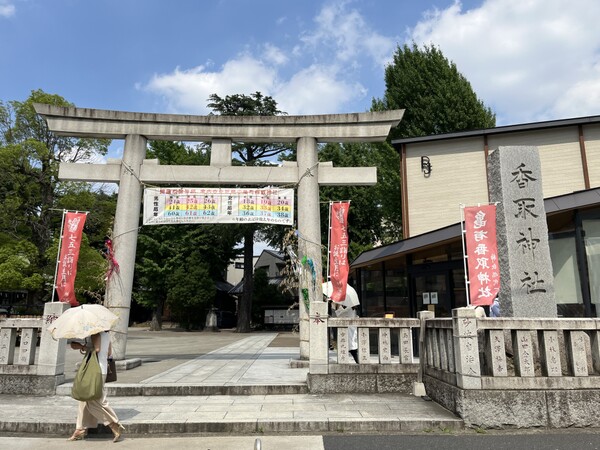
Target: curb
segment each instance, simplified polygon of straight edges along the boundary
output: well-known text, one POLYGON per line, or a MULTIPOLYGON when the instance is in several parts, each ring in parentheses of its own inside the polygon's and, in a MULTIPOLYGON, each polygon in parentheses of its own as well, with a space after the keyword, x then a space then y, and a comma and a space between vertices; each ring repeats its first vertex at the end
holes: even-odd
MULTIPOLYGON (((278 385, 233 385, 229 386, 165 384, 118 384, 114 383, 106 385, 108 396, 113 397, 148 396, 195 396, 218 395, 283 395, 306 394, 310 393, 306 384, 278 385)), ((56 387, 56 396, 71 396, 71 391, 72 383, 66 383, 56 387)))
MULTIPOLYGON (((384 419, 349 419, 314 421, 255 420, 226 422, 220 421, 182 422, 133 422, 121 421, 126 429, 124 436, 133 435, 157 435, 207 433, 216 433, 225 434, 229 433, 248 434, 278 433, 331 432, 339 433, 348 432, 421 432, 439 429, 450 431, 460 431, 464 429, 464 423, 460 420, 416 420, 384 419)), ((59 422, 55 423, 41 422, 0 422, 0 433, 46 434, 51 435, 70 435, 74 426, 73 422, 59 422)), ((96 431, 90 429, 90 435, 112 435, 109 429, 100 424, 96 431)))

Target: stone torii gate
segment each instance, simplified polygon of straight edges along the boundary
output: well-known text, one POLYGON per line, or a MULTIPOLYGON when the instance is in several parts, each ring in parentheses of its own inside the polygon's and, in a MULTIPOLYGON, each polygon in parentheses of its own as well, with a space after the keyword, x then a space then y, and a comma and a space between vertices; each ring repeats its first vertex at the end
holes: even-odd
MULTIPOLYGON (((299 239, 299 255, 313 260, 317 278, 315 283, 306 269, 300 279, 300 289, 308 288, 310 301, 322 301, 321 285, 322 279, 319 185, 373 185, 377 182, 376 167, 334 168, 332 163, 318 163, 317 143, 336 142, 380 142, 386 139, 392 126, 397 126, 405 110, 344 114, 303 116, 200 116, 126 112, 35 104, 35 109, 46 121, 50 130, 61 136, 118 139, 125 139, 123 159, 110 161, 106 164, 60 163, 59 180, 118 183, 119 188, 113 234, 114 255, 120 266, 119 274, 113 275, 107 285, 106 306, 119 316, 113 337, 113 351, 117 359, 125 359, 128 327, 143 184, 156 185, 298 185, 298 203, 297 216, 299 239), (154 160, 145 160, 147 140, 211 142, 211 160, 209 166, 161 166, 154 160), (232 165, 232 142, 279 143, 297 143, 297 161, 284 163, 281 167, 248 167, 232 165)), ((309 340, 308 311, 300 305, 300 359, 309 359, 309 340)))

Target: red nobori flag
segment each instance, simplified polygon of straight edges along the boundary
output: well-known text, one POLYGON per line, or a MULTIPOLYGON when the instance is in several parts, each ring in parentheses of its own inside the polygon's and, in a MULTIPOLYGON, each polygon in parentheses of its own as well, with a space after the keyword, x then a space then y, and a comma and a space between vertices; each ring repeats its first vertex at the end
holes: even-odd
POLYGON ((86 218, 86 213, 77 213, 67 212, 65 215, 62 241, 60 253, 56 284, 56 290, 60 301, 70 303, 73 307, 79 304, 75 297, 74 286, 76 275, 82 232, 86 218))
POLYGON ((469 282, 470 304, 478 306, 491 305, 500 288, 500 273, 498 261, 496 234, 496 205, 486 205, 477 207, 465 207, 464 209, 469 282))
POLYGON ((348 248, 347 217, 350 204, 349 202, 332 203, 331 210, 330 250, 330 280, 332 284, 332 292, 330 297, 333 301, 340 302, 344 301, 346 297, 347 280, 348 276, 349 268, 347 256, 348 248))

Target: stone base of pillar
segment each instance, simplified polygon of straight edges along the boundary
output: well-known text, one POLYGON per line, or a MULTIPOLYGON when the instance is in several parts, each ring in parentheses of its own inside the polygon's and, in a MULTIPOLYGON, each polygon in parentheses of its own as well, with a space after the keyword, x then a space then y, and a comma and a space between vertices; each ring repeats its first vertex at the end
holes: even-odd
POLYGON ((427 395, 424 383, 420 382, 414 382, 413 385, 412 391, 412 395, 416 397, 422 397, 427 395))

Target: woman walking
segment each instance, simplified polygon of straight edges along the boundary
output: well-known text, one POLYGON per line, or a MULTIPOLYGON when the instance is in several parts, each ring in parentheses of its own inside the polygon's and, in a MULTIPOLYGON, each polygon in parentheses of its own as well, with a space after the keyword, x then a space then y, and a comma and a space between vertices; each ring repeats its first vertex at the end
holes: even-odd
MULTIPOLYGON (((107 394, 105 385, 103 381, 102 390, 103 392, 102 397, 96 400, 80 401, 76 425, 76 429, 72 435, 68 440, 73 441, 81 440, 86 437, 88 428, 96 428, 100 422, 109 426, 114 436, 113 442, 118 442, 124 432, 124 428, 120 423, 116 414, 107 401, 107 394)), ((112 351, 109 333, 105 331, 91 335, 92 350, 96 352, 101 370, 103 380, 106 378, 108 363, 108 357, 112 356, 112 351)), ((86 346, 76 342, 71 342, 71 348, 85 352, 86 346)))

